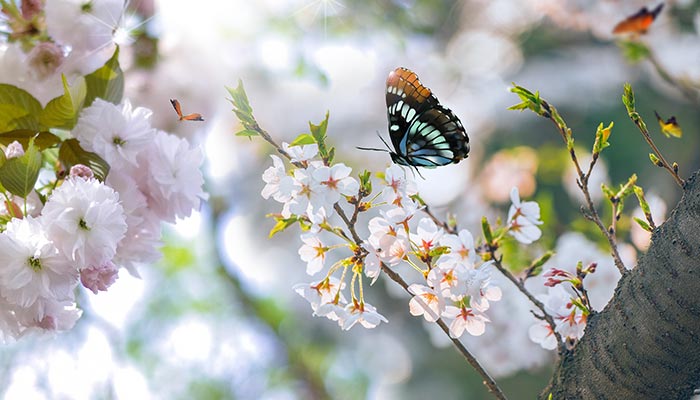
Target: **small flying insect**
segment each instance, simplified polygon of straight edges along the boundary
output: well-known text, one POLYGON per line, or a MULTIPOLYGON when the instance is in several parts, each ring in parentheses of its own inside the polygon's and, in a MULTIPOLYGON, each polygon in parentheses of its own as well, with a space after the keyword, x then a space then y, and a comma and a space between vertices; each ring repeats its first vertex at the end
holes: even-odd
POLYGON ((682 138, 682 130, 676 120, 675 116, 671 116, 669 119, 665 120, 655 111, 654 112, 661 129, 661 131, 667 138, 671 136, 678 138, 682 138))
POLYGON ((616 25, 613 30, 613 34, 629 34, 637 36, 638 35, 645 34, 651 25, 663 9, 664 4, 663 2, 651 11, 644 7, 642 7, 638 12, 628 17, 616 25))
POLYGON ((198 113, 194 113, 183 115, 181 108, 180 102, 176 99, 169 99, 178 116, 178 121, 205 121, 202 115, 198 113))

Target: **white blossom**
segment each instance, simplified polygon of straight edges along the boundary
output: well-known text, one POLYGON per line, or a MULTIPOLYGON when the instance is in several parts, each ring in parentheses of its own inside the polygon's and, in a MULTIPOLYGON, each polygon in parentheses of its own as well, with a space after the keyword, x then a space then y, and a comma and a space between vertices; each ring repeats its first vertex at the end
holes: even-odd
POLYGON ((190 216, 193 210, 198 211, 202 202, 209 197, 203 190, 204 179, 200 168, 204 160, 203 153, 199 147, 191 147, 186 139, 180 138, 162 131, 158 131, 154 139, 139 159, 140 168, 144 168, 147 179, 147 188, 144 192, 148 200, 149 208, 165 222, 175 222, 177 218, 184 218, 190 216))
POLYGON ((423 315, 426 321, 431 322, 435 322, 445 310, 446 304, 441 292, 433 289, 424 285, 416 284, 411 284, 408 289, 414 296, 409 302, 409 309, 411 314, 415 316, 423 315))
POLYGON ((83 110, 72 133, 86 150, 94 152, 106 160, 112 168, 117 168, 127 162, 136 168, 138 154, 148 148, 155 138, 155 131, 150 124, 151 110, 139 107, 134 109, 128 100, 124 100, 121 105, 116 105, 98 98, 91 105, 83 110))
POLYGON ((119 200, 119 195, 111 188, 94 179, 70 178, 54 191, 47 201, 42 213, 48 232, 49 236, 59 249, 80 268, 98 265, 113 258, 116 253, 117 245, 124 236, 127 228, 124 212, 119 200))
POLYGON ((462 336, 465 330, 470 334, 474 336, 481 336, 485 331, 485 326, 486 322, 490 322, 488 318, 479 312, 469 308, 461 307, 447 306, 442 316, 449 319, 453 319, 449 327, 449 333, 452 338, 458 338, 462 336))
POLYGON ((352 302, 346 306, 347 317, 346 317, 342 326, 343 330, 350 330, 355 324, 359 323, 364 327, 370 329, 375 327, 382 322, 388 323, 388 320, 382 315, 377 312, 376 308, 368 303, 360 303, 352 302))
POLYGON ((28 216, 22 219, 13 219, 6 226, 6 231, 0 235, 0 291, 10 303, 23 307, 28 307, 34 304, 39 297, 54 299, 59 301, 72 299, 72 290, 77 285, 78 271, 77 267, 65 257, 61 255, 48 237, 45 229, 39 219, 28 216))

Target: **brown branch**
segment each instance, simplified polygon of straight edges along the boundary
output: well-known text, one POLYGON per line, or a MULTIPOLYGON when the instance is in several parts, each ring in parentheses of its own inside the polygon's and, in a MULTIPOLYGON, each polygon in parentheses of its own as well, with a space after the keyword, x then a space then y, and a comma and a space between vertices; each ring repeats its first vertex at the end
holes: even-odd
MULTIPOLYGON (((590 177, 590 171, 593 166, 593 162, 589 165, 589 174, 584 174, 581 168, 576 155, 575 151, 572 147, 569 152, 571 158, 575 166, 578 176, 578 184, 584 196, 589 218, 592 222, 593 221, 609 243, 610 249, 615 265, 621 274, 625 275, 627 272, 618 250, 616 240, 610 233, 602 221, 596 209, 591 197, 588 185, 588 180, 590 177)), ((553 122, 558 129, 564 141, 567 145, 567 128, 559 124, 550 114, 547 118, 553 122)))
POLYGON ((545 305, 540 301, 525 288, 524 281, 518 279, 502 265, 502 257, 496 257, 495 250, 492 246, 486 245, 489 254, 494 262, 494 264, 498 270, 518 288, 520 292, 524 294, 528 299, 532 303, 539 309, 542 314, 542 318, 549 324, 557 340, 557 349, 559 354, 562 354, 566 351, 562 337, 556 330, 556 325, 552 316, 547 313, 545 309, 545 305))
POLYGON ((678 185, 682 188, 684 188, 685 182, 678 174, 678 173, 666 160, 663 156, 661 152, 655 144, 648 131, 645 124, 642 124, 641 117, 635 118, 630 115, 630 117, 641 133, 645 140, 649 145, 652 149, 659 160, 660 166, 667 170, 672 176, 678 185))

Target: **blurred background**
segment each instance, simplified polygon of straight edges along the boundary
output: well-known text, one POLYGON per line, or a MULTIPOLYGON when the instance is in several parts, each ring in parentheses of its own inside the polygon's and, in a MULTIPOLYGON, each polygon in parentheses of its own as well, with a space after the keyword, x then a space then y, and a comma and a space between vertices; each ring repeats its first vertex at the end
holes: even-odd
MULTIPOLYGON (((31 338, 0 348, 0 392, 8 399, 156 398, 241 399, 489 399, 478 375, 459 357, 443 333, 408 314, 408 297, 394 282, 381 278, 365 295, 390 322, 371 330, 356 328, 346 333, 325 318, 314 318, 307 302, 292 291, 293 284, 310 281, 297 251, 302 242, 293 230, 267 238, 275 222, 264 215, 279 211, 279 203, 261 201, 262 173, 270 164, 271 148, 262 141, 233 136, 239 128, 224 88, 243 81, 259 124, 279 141, 290 141, 330 111, 329 141, 338 148, 336 159, 359 172, 365 168, 380 172, 390 163, 387 153, 357 151, 356 146, 382 147, 376 132, 387 138, 385 78, 397 66, 409 67, 465 124, 472 148, 469 158, 457 165, 422 171, 418 191, 440 217, 453 212, 461 225, 478 235, 481 216, 506 218, 510 187, 517 185, 523 198, 537 200, 542 208, 544 237, 533 247, 504 247, 505 263, 516 271, 548 248, 558 251, 548 266, 598 262, 600 267, 589 283, 594 306, 600 310, 610 297, 619 276, 595 227, 581 217, 579 195, 560 135, 549 122, 529 112, 506 111, 519 99, 507 90, 513 82, 535 91, 557 108, 572 129, 582 159, 592 145, 597 124, 614 122, 613 132, 591 185, 606 222, 611 213, 598 189, 601 182, 616 186, 636 172, 659 224, 682 194, 668 174, 648 161, 649 148, 627 115, 621 100, 622 84, 631 82, 636 92, 637 107, 667 159, 678 162, 683 178, 700 168, 698 94, 700 79, 700 1, 669 1, 647 34, 638 39, 650 48, 650 56, 641 58, 611 34, 615 24, 644 6, 655 7, 659 2, 599 0, 356 0, 162 1, 134 0, 126 8, 132 36, 122 45, 121 64, 126 74, 126 95, 133 103, 153 109, 156 127, 180 134, 204 148, 210 200, 199 213, 166 230, 162 262, 141 268, 142 280, 123 274, 108 292, 80 294, 84 315, 72 331, 50 338, 31 338), (684 132, 682 139, 662 137, 653 110, 665 118, 675 115, 684 132), (205 123, 177 123, 169 98, 179 98, 185 112, 202 112, 205 123)), ((492 321, 483 337, 465 337, 465 342, 512 399, 531 399, 547 384, 554 356, 529 340, 527 330, 534 321, 527 300, 502 279, 503 298, 487 312, 492 321)), ((648 237, 628 216, 641 214, 632 198, 619 225, 620 250, 629 266, 648 246, 648 237)))

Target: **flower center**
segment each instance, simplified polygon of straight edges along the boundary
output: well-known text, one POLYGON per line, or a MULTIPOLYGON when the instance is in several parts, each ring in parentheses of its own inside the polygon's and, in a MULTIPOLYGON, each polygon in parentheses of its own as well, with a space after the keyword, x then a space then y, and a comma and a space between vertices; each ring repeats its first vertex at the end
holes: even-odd
POLYGON ((41 260, 39 258, 35 257, 30 257, 28 260, 28 265, 36 272, 38 272, 42 270, 41 260))
POLYGON ((92 10, 93 5, 92 1, 88 1, 84 3, 83 3, 81 7, 81 11, 84 13, 90 13, 92 10))
POLYGON ((113 139, 113 144, 115 144, 117 146, 121 146, 125 144, 127 142, 118 136, 114 136, 113 139))
POLYGON ((90 228, 87 223, 82 217, 79 221, 78 226, 83 230, 90 231, 90 228))

